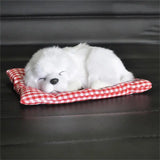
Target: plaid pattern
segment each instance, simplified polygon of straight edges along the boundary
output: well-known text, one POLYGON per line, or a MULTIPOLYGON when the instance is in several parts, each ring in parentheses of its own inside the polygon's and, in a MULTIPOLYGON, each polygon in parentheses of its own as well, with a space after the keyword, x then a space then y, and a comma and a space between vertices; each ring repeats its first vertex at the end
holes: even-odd
POLYGON ((24 73, 24 69, 22 68, 15 68, 6 71, 7 74, 13 84, 14 88, 19 95, 20 93, 20 103, 27 105, 46 104, 56 104, 69 103, 79 101, 108 98, 126 95, 129 95, 135 93, 141 93, 148 90, 152 88, 152 85, 150 81, 141 79, 136 79, 132 81, 128 82, 121 83, 114 86, 102 88, 97 90, 93 89, 85 89, 77 91, 56 93, 45 93, 40 90, 31 87, 25 86, 24 79, 23 81, 24 73))

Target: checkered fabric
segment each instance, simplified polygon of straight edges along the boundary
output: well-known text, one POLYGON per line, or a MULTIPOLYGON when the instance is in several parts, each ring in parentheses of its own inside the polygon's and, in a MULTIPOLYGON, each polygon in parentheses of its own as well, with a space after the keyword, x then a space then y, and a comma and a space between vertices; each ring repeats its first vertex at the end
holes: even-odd
POLYGON ((108 98, 133 94, 134 93, 141 93, 148 90, 152 88, 152 84, 150 81, 142 79, 136 79, 132 81, 128 82, 121 83, 110 87, 106 87, 101 89, 96 90, 94 89, 85 89, 77 91, 68 92, 54 93, 45 93, 40 90, 31 87, 25 86, 24 79, 24 69, 22 68, 15 68, 6 71, 7 74, 13 84, 15 90, 19 95, 20 93, 20 103, 27 105, 46 104, 56 104, 69 103, 79 101, 91 100, 98 99, 108 98))

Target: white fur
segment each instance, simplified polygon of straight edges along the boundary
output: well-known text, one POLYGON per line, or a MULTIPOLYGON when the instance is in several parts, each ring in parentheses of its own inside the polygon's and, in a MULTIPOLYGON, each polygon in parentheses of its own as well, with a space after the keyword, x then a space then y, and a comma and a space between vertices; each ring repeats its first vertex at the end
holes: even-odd
POLYGON ((83 88, 90 88, 97 89, 102 88, 107 86, 111 86, 121 82, 133 80, 134 77, 132 73, 128 71, 124 66, 121 60, 114 54, 112 50, 107 49, 99 47, 93 47, 86 44, 79 44, 79 45, 72 47, 58 48, 60 47, 52 47, 41 49, 34 54, 28 63, 25 68, 25 81, 26 85, 45 91, 43 92, 53 93, 65 91, 72 91, 77 90, 83 88), (56 78, 59 80, 57 84, 51 84, 49 80, 56 78))

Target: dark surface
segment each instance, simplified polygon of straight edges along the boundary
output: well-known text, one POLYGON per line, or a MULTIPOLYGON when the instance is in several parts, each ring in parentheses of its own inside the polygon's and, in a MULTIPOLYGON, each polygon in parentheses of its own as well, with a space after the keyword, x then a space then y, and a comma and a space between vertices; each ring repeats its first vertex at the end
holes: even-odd
POLYGON ((34 0, 30 1, 26 0, 4 0, 6 1, 2 1, 2 3, 3 7, 1 12, 3 16, 17 16, 46 15, 85 15, 114 14, 118 15, 122 14, 126 15, 131 14, 155 14, 159 13, 159 11, 158 0, 145 0, 145 4, 143 0, 134 1, 120 0, 58 0, 60 1, 54 0, 47 0, 43 1, 39 0, 34 0))
POLYGON ((158 19, 159 17, 155 15, 147 17, 142 15, 143 16, 134 16, 129 16, 97 16, 85 16, 79 17, 57 16, 59 17, 50 16, 46 18, 44 17, 26 17, 24 18, 20 17, 16 18, 8 17, 3 20, 3 24, 1 28, 2 32, 2 37, 3 39, 2 44, 31 44, 29 45, 38 44, 46 44, 50 43, 55 44, 68 43, 91 42, 96 44, 109 42, 116 43, 120 42, 127 43, 133 42, 133 43, 137 42, 142 43, 157 43, 158 37, 159 26, 158 19))
POLYGON ((23 68, 32 53, 43 46, 42 45, 32 46, 2 46, 2 96, 1 115, 2 135, 2 158, 11 159, 51 159, 66 158, 70 159, 81 158, 90 159, 94 158, 98 159, 102 158, 109 159, 113 158, 116 159, 158 159, 159 153, 159 146, 158 142, 159 130, 159 112, 158 89, 159 85, 158 74, 158 49, 157 45, 141 45, 135 44, 129 45, 121 44, 117 45, 109 44, 108 46, 116 51, 118 55, 122 57, 124 62, 128 69, 132 71, 136 77, 148 79, 153 83, 153 88, 145 93, 108 99, 90 101, 59 105, 49 105, 27 106, 21 105, 19 102, 19 96, 13 91, 12 86, 7 77, 5 71, 10 68, 19 67, 23 68), (126 57, 128 50, 132 51, 132 56, 126 57), (12 56, 15 52, 16 57, 12 56))
POLYGON ((131 160, 135 159, 142 160, 156 160, 160 159, 159 146, 159 81, 159 9, 158 0, 136 0, 132 1, 128 0, 44 0, 6 0, 2 2, 1 13, 2 17, 1 22, 1 103, 1 159, 8 160, 13 159, 18 160, 38 160, 42 159, 46 160, 59 159, 83 159, 87 160, 94 159, 105 159, 109 160, 116 159, 124 160, 126 159, 131 160), (26 106, 19 103, 20 98, 18 94, 13 90, 13 86, 6 75, 6 70, 13 68, 23 68, 33 53, 41 48, 53 45, 63 46, 76 44, 82 42, 87 42, 91 44, 108 48, 113 49, 117 55, 121 58, 128 70, 132 71, 137 78, 143 78, 151 81, 153 86, 151 90, 143 93, 120 97, 107 99, 72 103, 73 104, 49 105, 26 106))

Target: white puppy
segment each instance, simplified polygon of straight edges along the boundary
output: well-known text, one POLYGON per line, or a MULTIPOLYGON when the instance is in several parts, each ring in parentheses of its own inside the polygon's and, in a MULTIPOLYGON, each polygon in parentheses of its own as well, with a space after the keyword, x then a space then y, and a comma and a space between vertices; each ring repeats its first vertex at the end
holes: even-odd
POLYGON ((123 64, 121 60, 114 54, 112 50, 107 49, 99 47, 93 47, 86 44, 79 44, 79 45, 72 47, 58 48, 60 47, 52 47, 41 49, 34 54, 28 63, 25 68, 25 81, 26 85, 36 88, 48 93, 54 93, 66 91, 72 91, 77 90, 83 88, 88 88, 99 89, 105 87, 114 85, 121 82, 133 80, 134 78, 133 74, 126 69, 123 64))

